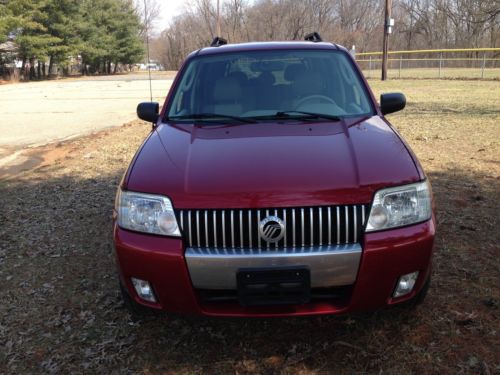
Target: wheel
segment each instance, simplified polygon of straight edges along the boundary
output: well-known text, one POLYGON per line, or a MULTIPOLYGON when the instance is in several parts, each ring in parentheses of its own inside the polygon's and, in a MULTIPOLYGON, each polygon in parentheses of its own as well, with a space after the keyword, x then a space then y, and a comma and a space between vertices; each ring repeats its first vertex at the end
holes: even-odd
POLYGON ((123 285, 121 281, 119 283, 121 293, 125 308, 127 309, 131 316, 133 320, 140 320, 149 316, 151 316, 157 313, 156 310, 147 307, 138 303, 132 298, 127 290, 123 285))
POLYGON ((296 108, 300 108, 303 104, 309 101, 316 100, 316 101, 319 100, 325 102, 325 101, 334 105, 336 105, 335 101, 332 99, 326 96, 322 95, 311 95, 301 99, 297 102, 295 106, 296 108))

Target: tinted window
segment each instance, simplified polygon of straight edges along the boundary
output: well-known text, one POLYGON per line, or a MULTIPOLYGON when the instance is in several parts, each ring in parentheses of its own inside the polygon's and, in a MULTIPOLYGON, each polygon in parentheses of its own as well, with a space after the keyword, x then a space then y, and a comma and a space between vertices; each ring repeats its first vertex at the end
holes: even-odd
POLYGON ((256 117, 269 115, 284 111, 304 111, 339 116, 350 116, 369 115, 374 113, 364 86, 349 60, 343 52, 327 50, 300 50, 292 51, 274 50, 231 53, 226 53, 215 55, 198 56, 189 63, 176 90, 168 113, 168 117, 183 116, 204 113, 212 113, 243 117, 256 117))

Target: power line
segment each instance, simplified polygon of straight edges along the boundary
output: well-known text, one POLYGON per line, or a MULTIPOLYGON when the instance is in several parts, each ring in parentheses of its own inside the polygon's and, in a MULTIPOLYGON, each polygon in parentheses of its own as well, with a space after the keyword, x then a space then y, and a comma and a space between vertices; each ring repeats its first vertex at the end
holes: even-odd
POLYGON ((149 79, 150 99, 151 103, 152 101, 152 84, 151 73, 150 58, 149 37, 149 24, 148 19, 147 4, 146 0, 144 0, 144 14, 146 31, 146 35, 147 55, 147 63, 149 79))

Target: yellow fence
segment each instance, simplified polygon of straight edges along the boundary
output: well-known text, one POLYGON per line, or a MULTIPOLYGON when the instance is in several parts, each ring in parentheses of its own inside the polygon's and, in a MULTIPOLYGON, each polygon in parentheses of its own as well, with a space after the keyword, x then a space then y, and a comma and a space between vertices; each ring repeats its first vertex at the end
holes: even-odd
MULTIPOLYGON (((500 79, 500 48, 467 48, 465 49, 410 50, 408 51, 390 51, 388 62, 388 78, 447 78, 486 79, 500 79)), ((382 58, 382 52, 365 52, 356 54, 356 60, 368 78, 380 77, 382 58)))

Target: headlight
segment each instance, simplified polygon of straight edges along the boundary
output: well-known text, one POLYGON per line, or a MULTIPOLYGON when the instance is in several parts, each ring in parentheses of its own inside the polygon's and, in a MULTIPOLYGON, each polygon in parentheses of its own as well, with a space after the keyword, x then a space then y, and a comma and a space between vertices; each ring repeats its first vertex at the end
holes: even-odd
POLYGON ((423 182, 391 188, 383 189, 376 192, 366 228, 367 232, 374 231, 403 226, 425 221, 430 219, 432 213, 431 206, 431 190, 428 181, 423 182))
POLYGON ((123 228, 141 232, 172 236, 180 236, 180 232, 172 205, 169 199, 163 196, 126 191, 119 190, 116 202, 116 209, 118 213, 118 225, 123 228))

